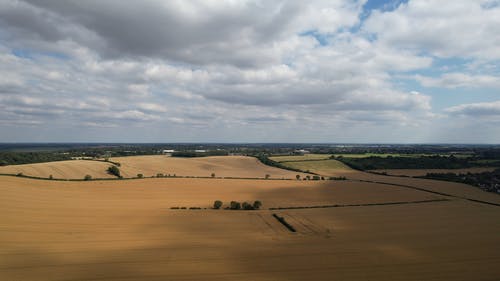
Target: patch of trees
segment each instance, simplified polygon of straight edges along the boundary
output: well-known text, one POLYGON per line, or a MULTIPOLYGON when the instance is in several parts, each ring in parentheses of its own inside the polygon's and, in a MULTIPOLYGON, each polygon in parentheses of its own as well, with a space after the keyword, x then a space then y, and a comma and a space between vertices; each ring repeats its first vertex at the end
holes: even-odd
POLYGON ((459 174, 451 173, 427 173, 423 178, 449 181, 462 183, 471 185, 476 186, 486 191, 500 193, 500 168, 490 172, 472 173, 463 173, 459 174))
POLYGON ((123 176, 121 176, 119 168, 116 166, 110 166, 109 168, 108 166, 107 172, 112 175, 116 176, 116 177, 120 178, 123 176))
MULTIPOLYGON (((233 210, 257 210, 261 208, 262 204, 262 202, 258 200, 257 200, 252 204, 245 202, 241 203, 237 201, 231 201, 228 207, 224 208, 226 209, 233 210)), ((213 205, 214 209, 221 209, 223 205, 223 202, 219 200, 216 200, 213 205)))
POLYGON ((24 164, 37 163, 57 161, 71 160, 70 155, 66 154, 51 152, 0 152, 0 166, 13 165, 24 164))
POLYGON ((373 157, 359 158, 337 157, 336 159, 353 168, 359 170, 391 169, 453 169, 468 168, 481 165, 480 164, 474 163, 471 158, 460 158, 452 156, 441 156, 437 155, 435 156, 405 157, 394 157, 390 156, 386 157, 373 157))

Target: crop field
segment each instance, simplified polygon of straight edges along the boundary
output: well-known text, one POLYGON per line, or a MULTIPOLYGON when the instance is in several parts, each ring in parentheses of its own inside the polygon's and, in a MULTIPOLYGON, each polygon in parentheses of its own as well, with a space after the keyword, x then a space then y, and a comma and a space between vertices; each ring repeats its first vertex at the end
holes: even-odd
POLYGON ((267 174, 272 178, 295 178, 295 175, 300 173, 289 171, 268 166, 261 163, 254 157, 238 156, 219 156, 192 158, 181 158, 161 156, 136 156, 132 157, 120 157, 110 159, 121 164, 120 169, 124 177, 134 177, 138 174, 142 174, 145 176, 155 176, 158 172, 167 175, 187 176, 210 177, 213 172, 216 177, 264 178, 267 174))
POLYGON ((80 160, 71 160, 67 161, 62 161, 42 163, 17 165, 4 166, 0 167, 0 174, 11 174, 15 175, 21 173, 24 175, 36 177, 47 178, 52 175, 54 179, 83 179, 86 175, 90 175, 94 178, 114 178, 114 176, 107 173, 106 170, 112 164, 98 161, 80 160))
POLYGON ((428 173, 453 173, 457 174, 474 173, 489 172, 493 171, 498 168, 492 167, 472 167, 474 168, 454 169, 392 169, 372 170, 371 172, 381 173, 385 173, 388 175, 405 176, 409 176, 413 177, 418 176, 424 176, 428 173))
MULTIPOLYGON (((332 181, 196 178, 149 178, 128 180, 78 181, 50 181, 7 176, 0 177, 0 280, 234 280, 497 280, 500 275, 500 213, 497 205, 468 200, 468 198, 500 203, 497 195, 480 191, 467 185, 418 179, 382 176, 345 169, 352 177, 370 177, 371 183, 358 180, 332 181), (252 202, 260 199, 263 203, 261 210, 248 211, 210 209, 214 200, 222 200, 225 208, 231 200, 252 202), (444 192, 454 192, 452 196, 406 187, 411 186, 444 192), (296 231, 291 233, 273 214, 283 218, 296 231), (188 209, 171 209, 184 206, 188 209)), ((325 172, 342 170, 331 160, 288 163, 330 163, 312 167, 325 172)), ((249 170, 261 172, 260 163, 246 162, 249 170)), ((125 158, 115 158, 126 172, 128 164, 125 158)), ((193 171, 201 171, 200 162, 193 162, 193 171)), ((149 170, 139 166, 133 172, 149 170)), ((168 158, 172 160, 209 160, 168 158)))
MULTIPOLYGON (((217 177, 256 178, 265 178, 268 174, 270 178, 279 179, 292 179, 298 174, 305 177, 305 174, 276 168, 265 165, 261 163, 254 157, 237 156, 220 156, 193 158, 176 158, 159 155, 153 156, 142 156, 122 157, 112 158, 110 160, 121 164, 119 168, 122 176, 125 178, 133 178, 142 173, 144 177, 152 177, 158 174, 178 176, 211 177, 212 173, 217 177)), ((89 175, 93 178, 114 178, 116 177, 106 172, 108 168, 114 164, 99 161, 81 160, 72 160, 70 161, 64 161, 30 164, 5 166, 0 168, 0 174, 10 174, 15 175, 19 173, 28 176, 47 178, 51 175, 56 179, 83 179, 85 175, 89 175)))

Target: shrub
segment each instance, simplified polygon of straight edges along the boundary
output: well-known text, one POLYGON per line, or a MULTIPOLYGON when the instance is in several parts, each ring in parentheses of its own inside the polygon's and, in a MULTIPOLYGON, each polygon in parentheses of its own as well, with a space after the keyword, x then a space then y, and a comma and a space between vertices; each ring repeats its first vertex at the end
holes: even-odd
POLYGON ((300 175, 297 174, 296 176, 296 180, 300 180, 300 175))
POLYGON ((252 210, 254 209, 252 205, 246 202, 243 202, 242 205, 242 209, 245 210, 252 210))
POLYGON ((315 175, 311 178, 314 180, 320 180, 320 176, 315 175))
POLYGON ((255 209, 260 209, 261 205, 262 207, 262 202, 258 200, 256 200, 255 202, 254 200, 253 207, 255 209))
POLYGON ((269 173, 268 175, 267 173, 265 176, 265 179, 269 179, 270 177, 269 173))
POLYGON ((53 175, 49 175, 49 179, 52 180, 53 179, 53 175))
POLYGON ((230 204, 230 209, 235 210, 240 210, 241 208, 241 204, 239 202, 235 201, 231 201, 230 204))
POLYGON ((213 208, 216 209, 220 209, 222 207, 223 203, 223 202, 219 200, 215 200, 217 201, 214 201, 213 208))
POLYGON ((137 178, 143 178, 143 174, 137 174, 137 178))
POLYGON ((108 173, 116 176, 117 177, 121 177, 119 168, 115 166, 111 166, 109 167, 108 167, 107 171, 108 173))
POLYGON ((88 181, 92 179, 92 176, 87 174, 86 176, 85 174, 84 180, 88 181))
POLYGON ((157 173, 156 177, 159 178, 163 177, 164 175, 161 173, 157 173))
POLYGON ((211 176, 213 178, 215 178, 215 173, 212 173, 211 176))

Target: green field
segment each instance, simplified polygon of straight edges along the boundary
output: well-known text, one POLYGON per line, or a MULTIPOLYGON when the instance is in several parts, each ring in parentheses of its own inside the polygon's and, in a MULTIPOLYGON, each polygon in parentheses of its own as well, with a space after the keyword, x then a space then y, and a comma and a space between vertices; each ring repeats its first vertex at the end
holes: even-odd
POLYGON ((307 154, 303 155, 297 155, 277 156, 269 157, 269 159, 278 162, 301 161, 318 160, 325 160, 330 158, 331 154, 307 154))

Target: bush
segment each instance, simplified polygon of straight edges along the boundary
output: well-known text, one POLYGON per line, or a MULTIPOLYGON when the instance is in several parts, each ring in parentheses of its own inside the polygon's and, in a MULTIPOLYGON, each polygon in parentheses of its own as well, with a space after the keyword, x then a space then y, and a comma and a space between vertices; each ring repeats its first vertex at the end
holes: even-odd
POLYGON ((296 180, 300 180, 300 175, 297 174, 296 176, 296 180))
POLYGON ((231 201, 230 204, 230 209, 233 210, 240 210, 241 208, 241 204, 239 202, 235 201, 231 201))
POLYGON ((143 178, 143 174, 137 174, 137 178, 143 178))
POLYGON ((211 176, 213 178, 215 178, 215 173, 212 173, 211 176))
POLYGON ((261 205, 262 207, 262 202, 258 200, 256 200, 255 202, 254 200, 253 207, 255 209, 260 209, 261 205))
POLYGON ((116 176, 117 177, 121 177, 119 168, 115 166, 111 166, 109 167, 108 167, 107 171, 108 173, 116 176))
POLYGON ((220 209, 222 207, 223 203, 223 202, 219 200, 215 200, 217 201, 214 201, 213 208, 216 209, 220 209))
POLYGON ((242 209, 245 210, 254 210, 253 206, 250 204, 246 202, 243 202, 242 205, 242 209))
POLYGON ((87 181, 92 180, 92 176, 87 174, 86 176, 85 174, 84 180, 86 180, 87 181))
POLYGON ((164 175, 161 173, 157 173, 156 177, 158 178, 162 178, 164 175))
POLYGON ((320 180, 320 176, 314 175, 312 178, 312 179, 318 181, 316 180, 320 180))
POLYGON ((52 180, 53 179, 53 175, 49 175, 49 179, 52 180))
POLYGON ((265 176, 265 179, 269 179, 270 177, 269 173, 268 175, 267 173, 265 176))

